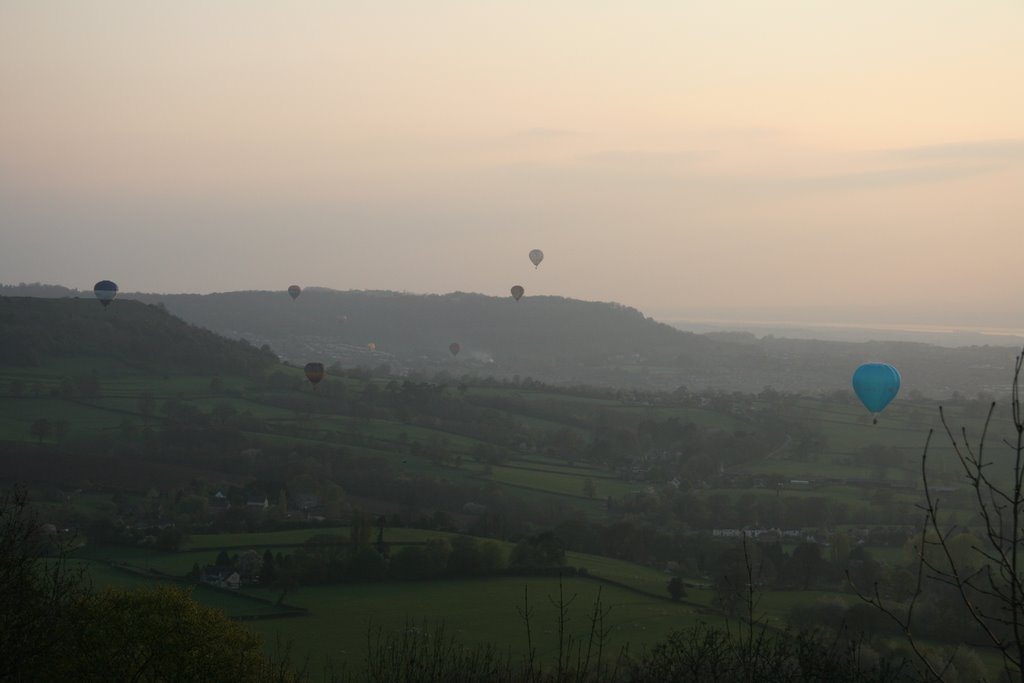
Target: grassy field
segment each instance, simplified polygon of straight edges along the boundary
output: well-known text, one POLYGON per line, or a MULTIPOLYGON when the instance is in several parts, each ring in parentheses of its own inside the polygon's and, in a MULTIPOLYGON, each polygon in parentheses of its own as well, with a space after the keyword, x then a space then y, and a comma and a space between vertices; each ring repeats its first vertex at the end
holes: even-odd
MULTIPOLYGON (((604 498, 628 495, 649 484, 657 486, 665 482, 633 483, 617 479, 608 469, 577 461, 571 468, 563 458, 531 452, 487 469, 469 457, 483 442, 467 436, 389 420, 293 411, 268 404, 266 391, 251 388, 252 379, 221 377, 222 391, 234 391, 236 396, 211 394, 211 377, 141 375, 111 362, 95 364, 103 376, 101 397, 84 401, 45 396, 0 397, 0 439, 29 442, 31 422, 42 416, 68 423, 67 434, 47 437, 45 441, 101 434, 116 436, 124 420, 160 424, 160 398, 153 418, 145 419, 138 411, 138 396, 144 392, 158 396, 177 397, 208 413, 221 405, 268 420, 271 429, 298 430, 300 435, 246 432, 256 445, 278 446, 310 444, 343 445, 351 456, 385 458, 398 473, 442 478, 475 486, 482 481, 508 488, 510 494, 550 509, 575 508, 590 518, 606 517, 604 498), (449 453, 462 457, 462 467, 445 466, 408 453, 410 443, 442 442, 449 453), (593 499, 587 499, 584 486, 587 477, 594 483, 593 499)), ((811 458, 795 459, 793 438, 766 458, 741 464, 736 469, 751 474, 776 475, 784 479, 833 480, 886 477, 917 483, 916 466, 928 427, 936 423, 933 406, 894 403, 875 426, 860 405, 804 397, 788 403, 784 416, 822 435, 825 447, 811 458), (883 446, 901 455, 891 468, 857 462, 862 449, 869 446, 883 446)), ((736 417, 716 410, 688 407, 627 405, 617 400, 531 390, 500 388, 470 388, 465 394, 508 398, 510 407, 499 411, 528 430, 579 429, 578 424, 593 419, 596 410, 629 413, 655 419, 674 417, 711 429, 737 429, 744 423, 736 417)), ((62 377, 82 375, 92 371, 93 359, 55 359, 52 365, 35 369, 0 368, 0 388, 13 380, 55 385, 62 377)), ((867 509, 864 488, 831 483, 826 491, 817 482, 809 491, 787 490, 784 495, 800 496, 827 495, 856 509, 867 509)), ((956 472, 947 438, 934 438, 932 448, 935 473, 948 477, 956 472)), ((951 424, 965 423, 972 434, 980 430, 980 418, 954 410, 950 413, 951 424)), ((916 502, 918 493, 894 493, 893 500, 900 504, 916 502)), ((710 488, 707 492, 734 497, 743 490, 710 488)), ((748 490, 755 498, 768 494, 762 490, 748 490)), ((362 386, 357 381, 344 378, 345 385, 362 386)))
MULTIPOLYGON (((286 603, 310 610, 310 615, 291 618, 269 618, 278 611, 274 607, 246 599, 248 595, 276 602, 280 591, 250 587, 234 594, 202 586, 193 588, 193 597, 234 617, 246 618, 248 626, 262 635, 270 648, 279 640, 295 643, 296 653, 318 667, 329 662, 350 662, 363 656, 368 631, 375 629, 400 630, 409 625, 444 624, 447 632, 466 644, 499 643, 517 657, 526 652, 525 627, 516 609, 523 607, 524 591, 528 591, 538 655, 548 659, 555 653, 556 612, 551 600, 557 600, 559 587, 557 578, 501 577, 475 580, 441 580, 425 582, 388 582, 301 587, 287 596, 286 603)), ((706 607, 710 602, 710 592, 693 590, 683 604, 667 601, 667 575, 657 570, 617 560, 578 553, 567 554, 567 565, 587 568, 594 576, 624 584, 633 590, 604 583, 596 578, 566 578, 563 583, 564 597, 571 602, 568 631, 575 638, 587 638, 589 616, 600 589, 603 606, 609 610, 605 625, 609 630, 608 653, 628 644, 634 649, 657 641, 673 630, 704 621, 720 623, 721 617, 706 607)), ((261 551, 266 547, 297 546, 317 534, 348 535, 347 527, 252 534, 221 534, 192 537, 181 552, 127 547, 81 547, 72 556, 87 571, 95 586, 133 589, 166 581, 168 577, 146 572, 152 570, 167 575, 184 575, 196 564, 212 563, 221 548, 251 548, 261 551), (114 564, 129 564, 138 574, 115 568, 114 564)), ((407 529, 388 530, 389 542, 423 542, 431 538, 453 536, 442 532, 407 529)), ((502 544, 507 552, 512 544, 502 544)))
MULTIPOLYGON (((351 530, 347 527, 327 527, 316 529, 301 529, 273 532, 253 533, 192 535, 184 545, 184 549, 191 550, 247 547, 258 548, 285 545, 300 545, 314 536, 323 535, 338 535, 348 539, 351 530)), ((385 541, 394 543, 411 542, 424 542, 433 538, 448 538, 458 535, 450 532, 396 527, 385 529, 385 541)))
MULTIPOLYGON (((235 554, 249 548, 261 552, 269 547, 275 551, 297 547, 317 536, 328 535, 348 539, 350 532, 349 527, 330 527, 317 529, 300 529, 274 532, 196 535, 187 538, 181 550, 176 552, 120 546, 83 546, 76 551, 76 557, 98 561, 127 563, 140 568, 152 568, 171 574, 185 574, 191 569, 193 562, 211 562, 222 549, 235 554)), ((569 552, 566 556, 566 565, 585 568, 595 575, 625 584, 636 589, 659 595, 666 594, 666 585, 669 577, 661 571, 621 560, 583 553, 569 552)), ((386 542, 395 544, 422 543, 439 538, 450 539, 460 535, 441 531, 406 528, 388 528, 385 533, 386 542)), ((489 539, 477 539, 497 543, 507 554, 515 544, 489 539)))
MULTIPOLYGON (((29 397, 27 398, 0 398, 0 439, 15 441, 24 441, 35 440, 30 431, 33 422, 41 418, 65 421, 68 427, 68 437, 100 433, 117 429, 123 420, 121 416, 100 408, 69 401, 47 397, 29 397)), ((47 443, 55 443, 58 437, 52 434, 42 440, 47 443)))
MULTIPOLYGON (((314 666, 331 661, 351 661, 362 657, 368 633, 379 627, 399 631, 408 627, 443 623, 447 632, 466 644, 499 643, 517 657, 527 653, 526 627, 517 610, 524 606, 524 592, 528 593, 533 634, 538 656, 549 662, 557 651, 557 611, 552 602, 558 600, 559 586, 558 579, 532 578, 500 578, 469 581, 396 582, 303 588, 288 598, 289 602, 313 611, 309 617, 251 622, 250 626, 270 643, 279 638, 294 643, 299 656, 308 655, 314 666)), ((602 604, 610 610, 604 625, 610 630, 605 652, 613 653, 628 643, 632 650, 656 642, 674 630, 703 621, 718 623, 721 619, 690 606, 647 597, 586 579, 573 578, 562 581, 563 596, 572 602, 566 631, 576 640, 588 638, 589 617, 600 588, 602 604)))
MULTIPOLYGON (((584 498, 583 486, 587 477, 584 473, 566 474, 528 468, 493 466, 490 479, 496 482, 543 491, 559 495, 584 498)), ((594 499, 625 495, 637 489, 636 485, 619 479, 593 479, 594 499)))
MULTIPOLYGON (((604 514, 602 499, 630 494, 644 485, 617 480, 609 469, 579 462, 572 468, 561 458, 529 452, 486 471, 470 455, 485 442, 469 436, 397 421, 290 410, 269 403, 281 390, 258 388, 252 379, 227 376, 219 378, 219 396, 211 388, 212 377, 141 374, 110 359, 53 358, 43 368, 0 368, 0 439, 31 442, 30 427, 39 416, 67 422, 67 434, 45 437, 45 442, 102 434, 116 437, 123 421, 161 423, 161 401, 175 397, 207 412, 223 406, 264 419, 272 430, 280 429, 282 433, 245 433, 257 446, 343 445, 352 456, 385 458, 398 471, 478 486, 480 480, 508 488, 510 494, 547 506, 572 507, 591 517, 604 514), (47 395, 13 398, 2 392, 13 381, 44 386, 44 392, 65 377, 85 376, 95 370, 102 378, 99 398, 71 401, 47 395), (411 443, 442 443, 449 454, 463 458, 460 469, 408 454, 411 443), (138 396, 145 393, 158 397, 153 416, 147 421, 139 412, 138 396), (588 476, 594 484, 594 500, 587 500, 583 485, 588 476)), ((806 397, 786 402, 783 416, 799 427, 820 432, 825 446, 811 458, 795 459, 793 438, 765 459, 744 463, 737 468, 752 474, 775 474, 784 478, 816 480, 886 476, 917 481, 915 467, 929 426, 937 423, 932 405, 894 402, 875 426, 860 405, 806 397), (874 445, 895 449, 901 461, 885 469, 857 462, 861 449, 874 445)), ((631 415, 652 419, 677 418, 706 429, 731 430, 744 428, 745 421, 724 411, 688 406, 626 404, 617 399, 542 390, 500 387, 470 387, 464 394, 467 400, 484 397, 505 399, 499 413, 522 426, 526 435, 568 429, 586 435, 582 425, 592 425, 601 413, 631 415)), ((952 472, 951 450, 945 439, 933 440, 936 472, 952 472)), ((863 502, 864 490, 851 486, 826 492, 852 505, 863 502)), ((949 417, 955 425, 965 421, 974 434, 980 419, 953 411, 949 417)), ((334 377, 355 395, 364 387, 363 381, 334 377)), ((299 369, 282 367, 274 371, 302 376, 299 369)), ((765 401, 751 399, 753 408, 766 408, 765 401)), ((309 392, 314 411, 318 397, 309 392)))

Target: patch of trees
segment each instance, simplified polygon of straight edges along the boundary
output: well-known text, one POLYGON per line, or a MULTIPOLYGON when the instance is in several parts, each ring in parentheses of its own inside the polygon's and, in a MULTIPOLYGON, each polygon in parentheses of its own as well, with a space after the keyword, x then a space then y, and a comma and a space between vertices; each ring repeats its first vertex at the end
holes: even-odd
POLYGON ((29 512, 24 491, 16 491, 0 499, 0 679, 20 681, 144 681, 199 680, 228 683, 247 681, 287 683, 296 680, 287 662, 268 660, 259 639, 217 610, 196 603, 184 590, 166 587, 130 591, 96 591, 66 561, 44 526, 29 512))
POLYGON ((379 535, 377 542, 372 542, 368 524, 359 524, 357 515, 349 537, 322 534, 314 536, 293 552, 272 554, 269 550, 263 556, 260 583, 276 587, 286 584, 307 585, 385 580, 421 580, 445 578, 470 578, 509 573, 516 574, 531 574, 551 570, 576 574, 576 569, 565 566, 565 551, 560 541, 550 532, 522 539, 506 558, 504 550, 497 542, 464 535, 433 539, 422 543, 388 546, 379 535))

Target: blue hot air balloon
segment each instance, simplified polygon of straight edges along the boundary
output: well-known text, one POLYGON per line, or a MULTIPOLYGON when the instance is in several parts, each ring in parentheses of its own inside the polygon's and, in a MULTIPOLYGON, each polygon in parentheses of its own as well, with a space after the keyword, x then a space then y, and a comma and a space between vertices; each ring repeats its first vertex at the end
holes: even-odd
POLYGON ((112 302, 117 295, 118 289, 117 285, 113 282, 108 280, 103 280, 96 283, 94 287, 94 294, 105 309, 112 302))
POLYGON ((857 368, 852 377, 852 384, 855 392, 864 405, 874 416, 874 423, 877 423, 877 414, 887 406, 898 393, 901 382, 900 374, 893 366, 885 363, 866 363, 857 368))

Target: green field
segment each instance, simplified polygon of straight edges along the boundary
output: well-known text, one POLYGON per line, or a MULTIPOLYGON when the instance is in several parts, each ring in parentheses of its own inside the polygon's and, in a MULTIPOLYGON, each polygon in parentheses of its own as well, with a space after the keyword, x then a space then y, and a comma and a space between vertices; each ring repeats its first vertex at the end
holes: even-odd
MULTIPOLYGON (((368 632, 378 627, 399 631, 410 626, 443 623, 447 632, 466 644, 500 643, 518 657, 527 652, 526 628, 516 609, 524 606, 524 591, 528 591, 530 607, 534 614, 531 624, 538 656, 549 662, 557 650, 557 612, 551 601, 558 599, 558 579, 522 578, 502 578, 469 581, 395 582, 302 588, 287 600, 312 611, 309 617, 251 622, 250 626, 270 643, 279 638, 294 642, 299 656, 308 654, 312 662, 343 661, 363 656, 368 632)), ((720 618, 700 613, 696 607, 650 598, 585 579, 572 578, 563 580, 564 597, 573 600, 566 631, 575 639, 587 639, 588 619, 600 587, 602 604, 610 609, 604 625, 610 630, 606 652, 613 653, 628 643, 631 649, 656 642, 672 631, 704 621, 720 622, 720 618)))
MULTIPOLYGON (((490 478, 496 482, 538 490, 565 496, 584 498, 583 488, 586 477, 584 473, 566 474, 543 470, 494 466, 490 478)), ((594 488, 594 498, 625 495, 637 489, 637 486, 621 480, 605 478, 593 480, 594 488)))
MULTIPOLYGON (((594 500, 628 495, 648 484, 661 485, 665 482, 632 483, 617 479, 608 468, 576 460, 574 468, 556 454, 529 452, 486 470, 469 456, 485 442, 471 436, 386 419, 297 411, 270 404, 272 393, 253 385, 252 379, 227 376, 219 378, 219 396, 211 391, 211 377, 196 375, 145 375, 109 359, 79 358, 53 358, 42 368, 0 368, 0 387, 15 380, 44 387, 43 395, 0 396, 0 439, 29 442, 32 422, 43 416, 66 423, 66 433, 45 437, 46 444, 91 435, 116 435, 127 419, 137 425, 161 423, 160 402, 175 397, 206 413, 223 407, 267 421, 271 430, 280 429, 290 433, 245 432, 257 446, 343 445, 352 456, 385 458, 397 471, 419 476, 435 476, 469 485, 479 479, 508 488, 510 494, 545 505, 571 506, 590 517, 601 513, 601 507, 585 497, 584 480, 589 477, 594 485, 594 500), (94 370, 102 376, 100 396, 90 399, 62 399, 44 394, 64 377, 86 375, 94 370), (410 443, 441 443, 450 455, 462 457, 462 467, 445 466, 408 454, 410 443), (147 419, 139 412, 138 397, 145 392, 157 398, 153 416, 147 419)), ((874 426, 861 406, 800 397, 788 403, 783 416, 801 427, 820 431, 825 446, 811 458, 796 459, 791 439, 765 459, 745 462, 737 468, 748 473, 808 480, 887 477, 917 481, 915 467, 929 426, 938 423, 930 405, 894 404, 874 426), (858 464, 859 450, 874 445, 896 449, 902 460, 886 468, 858 464)), ((471 387, 464 392, 464 398, 504 398, 507 406, 498 412, 522 426, 527 434, 539 435, 565 429, 587 435, 581 424, 591 424, 601 411, 653 420, 676 418, 705 429, 730 430, 743 428, 744 421, 724 411, 669 404, 633 405, 614 399, 532 389, 471 387)), ((934 438, 932 449, 936 473, 956 474, 947 438, 934 438)), ((864 501, 863 489, 838 486, 827 494, 852 505, 864 501)), ((954 425, 965 421, 973 434, 979 430, 979 418, 965 416, 954 410, 949 417, 954 425)), ((365 384, 348 378, 333 378, 355 392, 365 384)), ((284 372, 302 376, 297 368, 280 368, 284 372)), ((385 380, 373 380, 385 392, 385 380)), ((1004 435, 997 429, 993 434, 993 441, 1004 435)), ((451 389, 445 395, 459 395, 451 389)))
MULTIPOLYGON (((499 643, 517 657, 526 652, 525 627, 516 610, 523 606, 524 590, 529 592, 534 637, 540 657, 549 658, 555 653, 556 612, 551 600, 557 600, 559 587, 557 578, 502 577, 485 579, 363 583, 300 587, 287 596, 286 603, 310 610, 307 616, 275 618, 278 608, 247 599, 247 595, 275 602, 281 594, 277 590, 249 588, 233 593, 204 586, 192 588, 195 599, 225 612, 228 616, 246 618, 248 627, 263 635, 269 649, 280 640, 294 643, 298 656, 308 656, 314 665, 358 659, 364 651, 368 631, 380 628, 399 631, 409 625, 444 624, 447 633, 468 644, 499 643)), ((572 601, 567 631, 575 638, 587 638, 589 617, 600 587, 603 606, 609 610, 605 625, 610 634, 605 652, 614 652, 628 643, 633 649, 657 641, 673 630, 704 621, 720 624, 722 618, 708 608, 711 595, 708 591, 692 590, 683 603, 667 601, 667 574, 653 569, 613 559, 578 553, 567 553, 567 565, 587 568, 594 578, 566 578, 563 583, 564 598, 572 601), (634 590, 604 583, 601 578, 624 584, 634 590)), ((170 580, 167 575, 184 575, 196 564, 212 563, 220 549, 263 548, 270 546, 286 551, 319 534, 348 535, 347 527, 251 534, 221 534, 191 537, 186 549, 177 552, 125 547, 79 547, 72 560, 86 569, 95 586, 131 589, 170 580), (128 565, 134 573, 112 565, 128 565)), ((411 529, 388 530, 391 543, 420 542, 453 534, 411 529)))

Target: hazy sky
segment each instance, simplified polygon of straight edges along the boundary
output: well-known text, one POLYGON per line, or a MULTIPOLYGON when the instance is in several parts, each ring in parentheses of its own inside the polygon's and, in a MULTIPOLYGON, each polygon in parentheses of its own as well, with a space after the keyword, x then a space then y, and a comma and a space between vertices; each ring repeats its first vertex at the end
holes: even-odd
POLYGON ((1024 326, 1024 8, 1020 0, 750 0, 530 1, 447 0, 79 2, 1 0, 0 5, 0 282, 41 281, 86 288, 99 278, 115 279, 124 290, 200 292, 316 285, 339 288, 504 294, 513 283, 538 293, 623 302, 660 317, 689 313, 844 320, 1024 326), (544 249, 547 258, 536 272, 526 257, 531 248, 544 249))

